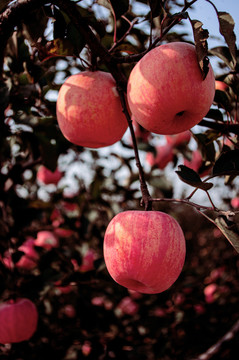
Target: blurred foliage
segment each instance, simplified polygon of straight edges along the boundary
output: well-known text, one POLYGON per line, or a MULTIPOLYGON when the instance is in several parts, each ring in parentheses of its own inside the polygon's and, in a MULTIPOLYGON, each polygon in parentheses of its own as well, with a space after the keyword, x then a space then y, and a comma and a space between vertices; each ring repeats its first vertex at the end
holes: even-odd
MULTIPOLYGON (((95 151, 71 145, 62 135, 57 124, 55 109, 57 93, 61 85, 68 76, 94 65, 106 71, 106 66, 91 53, 84 37, 68 14, 55 5, 56 1, 25 15, 9 39, 5 50, 3 80, 0 84, 0 161, 0 254, 2 259, 10 252, 15 265, 24 254, 18 250, 27 237, 35 238, 41 230, 53 231, 59 238, 61 247, 48 250, 36 247, 40 259, 32 270, 6 266, 5 261, 0 261, 0 285, 1 301, 13 296, 27 296, 36 303, 40 315, 38 329, 30 341, 1 347, 0 359, 41 360, 45 357, 61 359, 138 359, 156 360, 188 359, 202 353, 228 331, 239 316, 238 301, 239 290, 238 271, 238 256, 219 230, 190 207, 182 204, 170 205, 164 201, 155 203, 153 208, 171 213, 181 224, 187 240, 187 258, 181 277, 168 291, 157 295, 144 295, 134 294, 114 283, 105 268, 102 252, 104 232, 111 218, 120 211, 140 208, 139 181, 131 139, 127 132, 121 142, 105 150, 95 151), (42 164, 53 172, 59 168, 63 175, 59 183, 44 185, 37 177, 38 169, 42 164), (95 256, 93 268, 84 272, 79 270, 88 249, 93 249, 95 256), (137 312, 128 313, 120 312, 119 303, 128 296, 137 307, 137 312), (211 298, 205 289, 212 284, 211 298)), ((225 190, 221 199, 227 209, 232 210, 231 199, 237 196, 238 154, 238 57, 230 14, 216 12, 226 44, 209 50, 206 45, 198 50, 199 58, 204 58, 206 50, 209 57, 217 57, 220 71, 216 78, 227 85, 226 91, 216 90, 213 107, 206 116, 207 126, 197 128, 189 144, 181 144, 173 147, 174 157, 166 171, 149 165, 145 159, 147 152, 156 153, 156 144, 166 141, 164 137, 148 133, 143 129, 136 135, 146 179, 153 197, 173 199, 175 185, 171 175, 184 160, 191 161, 196 148, 203 157, 198 169, 180 166, 180 178, 189 185, 207 191, 213 186, 203 178, 204 173, 225 179, 223 186, 234 196, 228 197, 225 190), (226 125, 235 126, 230 133, 226 125)), ((198 22, 190 22, 182 1, 92 1, 75 2, 76 12, 93 30, 101 44, 117 58, 140 54, 168 28, 161 41, 191 41, 200 42, 202 38, 195 26, 198 22), (124 36, 137 18, 128 35, 124 36), (185 26, 192 23, 193 28, 185 26)), ((215 359, 236 359, 238 351, 238 335, 216 355, 215 359)), ((122 61, 121 68, 127 78, 133 66, 131 62, 122 61)), ((10 1, 4 1, 0 11, 4 11, 10 1)), ((227 235, 229 231, 220 223, 221 230, 227 235)), ((232 229, 234 242, 238 243, 236 232, 232 229)))

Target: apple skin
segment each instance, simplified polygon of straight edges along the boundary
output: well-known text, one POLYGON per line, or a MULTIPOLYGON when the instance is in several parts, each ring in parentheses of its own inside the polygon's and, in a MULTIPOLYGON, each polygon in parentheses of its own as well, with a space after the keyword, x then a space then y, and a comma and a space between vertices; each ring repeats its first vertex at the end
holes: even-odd
POLYGON ((160 169, 164 169, 172 160, 173 162, 174 155, 173 148, 170 144, 166 144, 164 145, 160 145, 156 147, 156 157, 152 152, 148 152, 146 156, 146 160, 152 168, 154 165, 160 169))
POLYGON ((149 131, 154 133, 167 135, 179 133, 188 130, 200 122, 209 110, 214 98, 215 92, 215 79, 211 65, 209 63, 209 71, 204 81, 198 64, 195 46, 191 44, 180 42, 173 42, 156 47, 148 52, 135 66, 131 72, 128 82, 127 93, 128 104, 132 114, 139 124, 149 131))
POLYGON ((44 248, 47 250, 52 250, 50 249, 59 247, 59 240, 57 236, 52 232, 51 231, 43 230, 44 231, 40 231, 37 233, 37 237, 34 242, 34 245, 44 248))
POLYGON ((15 300, 11 300, 0 304, 0 343, 3 344, 12 343, 16 343, 24 341, 30 339, 36 330, 38 321, 38 312, 36 307, 34 303, 30 300, 26 298, 18 298, 15 300))
POLYGON ((18 249, 20 251, 24 252, 24 256, 23 254, 20 259, 16 264, 16 267, 21 269, 30 270, 34 269, 37 265, 39 258, 39 256, 34 246, 35 246, 35 241, 33 238, 29 237, 18 249))
POLYGON ((176 220, 168 214, 158 211, 138 211, 130 210, 117 214, 110 222, 105 232, 103 248, 105 263, 109 273, 114 280, 119 284, 131 290, 149 294, 161 293, 170 287, 176 280, 180 274, 184 264, 186 251, 185 239, 182 229, 176 220))
POLYGON ((120 98, 116 88, 116 83, 111 74, 101 71, 85 71, 78 74, 70 76, 61 87, 58 96, 56 108, 59 126, 64 136, 71 142, 77 145, 92 148, 98 148, 108 146, 113 144, 120 140, 124 134, 128 126, 127 121, 123 113, 120 98))
POLYGON ((37 179, 38 179, 40 183, 42 183, 46 185, 51 184, 55 184, 56 186, 62 177, 62 173, 57 169, 53 172, 47 168, 43 165, 41 165, 38 170, 37 175, 37 179))
POLYGON ((217 90, 226 91, 228 89, 228 85, 222 81, 216 80, 215 83, 215 89, 217 90))
POLYGON ((190 142, 192 135, 190 131, 188 130, 185 131, 174 135, 166 135, 166 139, 167 143, 173 146, 173 147, 177 147, 181 145, 186 145, 190 142))

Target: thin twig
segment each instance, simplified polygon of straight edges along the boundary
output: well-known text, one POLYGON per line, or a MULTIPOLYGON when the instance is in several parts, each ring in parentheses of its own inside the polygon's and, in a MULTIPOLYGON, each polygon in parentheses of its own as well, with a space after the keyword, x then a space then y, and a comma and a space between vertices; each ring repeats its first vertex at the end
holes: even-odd
POLYGON ((128 19, 124 16, 122 16, 123 19, 127 21, 130 25, 128 29, 125 33, 117 42, 113 44, 111 48, 109 49, 109 53, 111 53, 114 49, 120 45, 129 34, 134 25, 138 22, 138 20, 136 17, 132 22, 128 21, 128 19))
POLYGON ((219 339, 217 343, 211 346, 207 351, 195 358, 191 359, 192 360, 210 360, 214 355, 218 354, 221 348, 224 343, 229 341, 233 339, 238 331, 239 331, 239 320, 236 321, 236 322, 231 328, 223 337, 219 339))
POLYGON ((186 199, 166 198, 151 198, 150 201, 153 202, 159 202, 164 201, 168 202, 183 203, 187 205, 189 205, 195 208, 200 211, 200 210, 204 209, 205 210, 215 211, 218 212, 222 212, 222 211, 214 207, 210 207, 194 203, 195 202, 189 201, 186 197, 186 199))

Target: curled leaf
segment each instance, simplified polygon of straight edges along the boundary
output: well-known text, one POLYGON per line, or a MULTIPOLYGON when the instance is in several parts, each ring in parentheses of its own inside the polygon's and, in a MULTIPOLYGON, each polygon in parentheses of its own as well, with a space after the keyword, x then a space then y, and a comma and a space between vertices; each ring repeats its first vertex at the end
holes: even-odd
POLYGON ((97 3, 109 9, 115 13, 116 19, 118 19, 128 11, 129 5, 129 0, 120 0, 122 1, 114 0, 97 0, 97 3))
POLYGON ((215 163, 214 167, 213 168, 213 175, 218 175, 216 176, 225 175, 238 175, 239 173, 239 149, 234 149, 236 150, 232 150, 225 152, 223 152, 215 163))
POLYGON ((198 61, 203 77, 203 79, 205 79, 208 73, 209 69, 209 60, 207 56, 208 52, 208 49, 207 40, 209 36, 208 30, 202 28, 203 24, 198 20, 191 20, 189 17, 192 26, 197 55, 198 61))
POLYGON ((225 12, 217 12, 217 14, 219 22, 219 28, 220 32, 223 36, 227 44, 231 54, 233 61, 234 67, 236 64, 236 36, 234 32, 235 23, 232 17, 229 13, 225 12))
POLYGON ((179 165, 178 168, 180 169, 176 171, 176 172, 180 179, 181 180, 185 183, 194 187, 199 188, 205 191, 207 191, 212 188, 213 184, 211 183, 202 182, 201 178, 200 177, 195 171, 188 167, 184 165, 179 165))
POLYGON ((221 231, 234 248, 239 254, 239 230, 237 225, 236 222, 229 220, 228 220, 226 216, 221 215, 215 219, 215 223, 216 225, 221 231))

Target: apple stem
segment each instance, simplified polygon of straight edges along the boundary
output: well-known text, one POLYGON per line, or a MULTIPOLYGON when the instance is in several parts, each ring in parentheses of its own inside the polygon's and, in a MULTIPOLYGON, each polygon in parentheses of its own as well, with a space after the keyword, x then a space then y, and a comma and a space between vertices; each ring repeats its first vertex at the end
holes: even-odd
POLYGON ((133 147, 135 155, 136 165, 138 167, 139 173, 140 187, 142 195, 142 198, 140 204, 142 206, 144 206, 145 210, 152 210, 152 203, 151 198, 145 179, 144 171, 141 164, 138 148, 134 130, 132 120, 126 105, 125 95, 122 88, 118 85, 117 88, 120 97, 122 108, 122 110, 125 115, 130 131, 132 139, 133 147))

